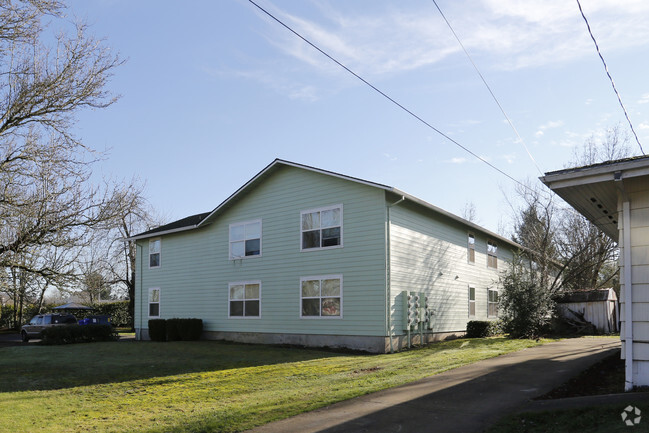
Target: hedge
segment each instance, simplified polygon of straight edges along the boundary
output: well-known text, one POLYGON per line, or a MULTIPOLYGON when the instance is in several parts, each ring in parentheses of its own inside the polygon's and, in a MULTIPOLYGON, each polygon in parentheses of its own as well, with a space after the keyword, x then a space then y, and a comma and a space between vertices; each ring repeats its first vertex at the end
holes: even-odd
POLYGON ((154 341, 167 341, 166 332, 166 319, 150 319, 148 322, 149 338, 154 341))
POLYGON ((467 324, 466 335, 464 335, 468 338, 480 338, 493 336, 502 333, 502 325, 500 321, 469 321, 467 324))
POLYGON ((203 327, 202 319, 192 318, 173 318, 171 319, 152 319, 148 321, 149 329, 149 336, 152 341, 195 341, 200 339, 202 333, 203 327))
POLYGON ((63 326, 53 326, 43 330, 41 343, 48 345, 70 344, 77 343, 108 341, 114 341, 118 339, 118 335, 111 325, 67 325, 63 326))

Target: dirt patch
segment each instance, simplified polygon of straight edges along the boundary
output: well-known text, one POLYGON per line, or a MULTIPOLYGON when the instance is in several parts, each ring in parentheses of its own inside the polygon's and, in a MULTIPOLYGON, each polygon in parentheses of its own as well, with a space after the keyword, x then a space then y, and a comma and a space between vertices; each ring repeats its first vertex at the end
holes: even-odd
POLYGON ((551 399, 596 395, 602 395, 620 393, 624 393, 625 372, 624 360, 620 359, 620 349, 616 352, 600 361, 570 380, 546 394, 536 400, 551 399))

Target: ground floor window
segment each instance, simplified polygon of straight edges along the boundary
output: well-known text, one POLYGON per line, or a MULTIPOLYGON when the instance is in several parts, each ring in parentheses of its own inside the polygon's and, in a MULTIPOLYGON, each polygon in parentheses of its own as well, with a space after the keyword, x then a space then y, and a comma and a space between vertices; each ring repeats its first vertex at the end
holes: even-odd
POLYGON ((229 317, 260 317, 261 281, 251 281, 249 282, 237 282, 229 284, 229 317))
POLYGON ((342 317, 342 275, 329 275, 331 276, 307 277, 301 278, 300 282, 301 310, 301 317, 306 318, 326 317, 331 318, 338 318, 342 317))
POLYGON ((488 289, 488 316, 493 317, 497 316, 498 314, 498 301, 499 303, 498 294, 498 290, 494 289, 488 289))
POLYGON ((475 287, 469 287, 469 298, 468 311, 469 317, 471 317, 475 316, 475 287))
POLYGON ((149 318, 158 318, 160 315, 160 288, 149 288, 149 318))

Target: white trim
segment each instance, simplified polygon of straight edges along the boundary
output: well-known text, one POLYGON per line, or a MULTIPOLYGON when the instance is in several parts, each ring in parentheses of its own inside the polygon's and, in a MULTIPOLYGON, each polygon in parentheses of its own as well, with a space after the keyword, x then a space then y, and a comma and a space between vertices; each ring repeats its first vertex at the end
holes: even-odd
MULTIPOLYGON (((299 318, 304 319, 311 320, 315 319, 336 320, 343 318, 343 274, 335 274, 333 275, 326 275, 314 276, 300 277, 300 283, 298 288, 299 292, 299 318), (323 280, 332 280, 337 278, 340 282, 340 293, 338 297, 340 300, 340 315, 336 316, 323 316, 320 308, 319 316, 304 316, 302 313, 302 303, 303 299, 322 299, 323 297, 321 293, 318 297, 310 297, 302 298, 302 283, 305 281, 311 281, 318 280, 320 283, 320 290, 323 280)), ((328 297, 335 298, 335 296, 326 296, 328 297)))
MULTIPOLYGON (((343 248, 344 244, 343 230, 343 205, 341 202, 340 204, 332 205, 304 210, 300 212, 299 226, 300 232, 299 240, 300 244, 300 252, 307 252, 343 248), (340 242, 338 245, 322 247, 303 248, 303 233, 306 231, 302 229, 302 221, 303 215, 310 213, 328 211, 326 210, 340 209, 340 226, 328 226, 323 228, 321 224, 319 228, 320 232, 320 243, 322 243, 322 230, 330 228, 340 227, 340 242)), ((305 230, 309 232, 314 230, 305 230)))
POLYGON ((153 319, 160 318, 161 316, 161 291, 160 287, 153 287, 148 289, 148 293, 147 304, 148 307, 147 311, 147 315, 148 319, 153 319), (155 302, 151 302, 151 292, 155 290, 159 291, 158 292, 158 315, 156 316, 151 316, 150 313, 150 306, 151 304, 155 304, 155 302))
POLYGON ((228 237, 229 241, 228 245, 229 249, 229 260, 238 260, 254 258, 263 256, 262 255, 263 223, 261 218, 256 219, 242 222, 238 222, 229 224, 228 237), (254 224, 258 222, 260 226, 259 245, 259 254, 255 255, 245 256, 245 241, 247 240, 258 239, 256 238, 245 238, 245 226, 250 224, 254 224), (232 256, 232 245, 231 232, 232 228, 239 226, 244 226, 244 256, 232 256))
POLYGON ((161 238, 159 237, 155 237, 157 238, 153 238, 149 239, 148 259, 148 268, 151 269, 157 269, 161 267, 161 238), (158 265, 156 266, 151 266, 151 244, 154 242, 159 242, 159 251, 153 254, 158 254, 158 265))
POLYGON ((262 284, 261 280, 249 280, 247 281, 242 281, 232 282, 228 283, 228 319, 260 319, 262 316, 262 284), (232 301, 231 296, 231 287, 235 285, 244 285, 244 299, 240 300, 235 299, 234 301, 243 301, 244 303, 242 316, 231 316, 230 306, 232 301), (259 303, 259 315, 255 316, 245 316, 245 301, 255 301, 256 299, 259 303), (259 287, 259 297, 255 298, 245 299, 245 285, 251 285, 256 283, 259 287))

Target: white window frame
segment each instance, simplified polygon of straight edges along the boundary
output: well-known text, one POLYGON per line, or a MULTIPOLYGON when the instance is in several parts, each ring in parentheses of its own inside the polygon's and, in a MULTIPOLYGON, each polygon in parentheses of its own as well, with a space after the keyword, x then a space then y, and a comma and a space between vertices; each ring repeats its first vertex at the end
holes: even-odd
POLYGON ((334 275, 327 275, 315 276, 301 277, 299 287, 299 299, 300 297, 299 310, 300 318, 310 320, 314 319, 337 320, 343 318, 343 274, 336 274, 334 275), (304 281, 311 281, 320 280, 320 290, 322 290, 322 280, 332 280, 334 279, 338 279, 340 283, 340 291, 339 296, 322 296, 322 291, 318 297, 302 297, 302 285, 304 281), (340 298, 340 314, 337 316, 322 315, 322 298, 340 298), (318 316, 303 315, 303 299, 320 299, 320 307, 318 316))
POLYGON ((491 269, 498 269, 498 245, 495 241, 489 240, 487 242, 487 267, 491 269), (491 266, 490 264, 490 260, 491 256, 495 262, 495 266, 491 266), (493 251, 490 250, 490 247, 493 247, 493 251))
POLYGON ((228 285, 228 319, 260 319, 262 316, 262 285, 261 280, 251 280, 249 281, 230 282, 228 285), (259 314, 256 316, 245 316, 245 301, 258 301, 259 305, 259 314), (259 286, 259 297, 255 298, 245 299, 245 285, 251 285, 255 284, 259 286), (243 310, 243 316, 231 316, 231 301, 244 301, 243 310), (231 287, 237 285, 244 285, 244 299, 240 300, 236 299, 231 299, 231 287))
POLYGON ((255 258, 262 256, 262 248, 263 228, 262 219, 257 219, 248 221, 233 223, 229 225, 229 260, 237 260, 255 258), (255 223, 259 223, 259 254, 255 255, 245 256, 245 241, 249 240, 258 239, 255 237, 247 238, 245 231, 246 231, 246 225, 257 224, 255 223), (244 256, 233 256, 232 251, 232 244, 235 242, 240 242, 241 240, 232 241, 232 229, 243 225, 244 229, 244 256))
POLYGON ((476 290, 475 286, 469 285, 468 288, 468 317, 476 317, 476 290), (471 297, 471 292, 473 289, 473 300, 471 297), (473 315, 471 312, 471 306, 473 306, 473 315))
POLYGON ((498 309, 499 299, 498 301, 499 295, 499 289, 489 288, 487 290, 487 316, 491 318, 494 317, 498 317, 498 313, 499 313, 498 309), (490 300, 490 296, 491 292, 495 292, 497 297, 497 301, 492 301, 490 300), (490 306, 495 304, 496 315, 489 314, 490 312, 490 306))
POLYGON ((343 204, 337 204, 328 206, 310 209, 301 211, 299 223, 300 225, 300 251, 303 252, 317 251, 340 248, 343 248, 343 204), (320 244, 322 244, 322 230, 324 229, 338 227, 340 228, 340 241, 339 245, 314 247, 312 248, 303 248, 303 236, 305 231, 312 231, 316 229, 304 230, 302 224, 303 216, 310 213, 327 211, 339 208, 340 212, 340 226, 332 226, 322 227, 322 225, 317 229, 320 230, 320 244))
POLYGON ((149 288, 148 291, 148 299, 147 297, 148 303, 147 302, 148 307, 147 313, 149 319, 156 318, 160 318, 161 316, 161 290, 158 286, 153 288, 149 288), (151 310, 150 306, 152 305, 150 304, 157 304, 158 306, 158 314, 159 315, 155 316, 150 315, 151 310), (151 302, 151 294, 154 290, 158 292, 158 301, 156 302, 151 302))
POLYGON ((149 269, 153 269, 160 268, 161 266, 161 238, 157 237, 159 238, 150 239, 149 242, 149 252, 148 256, 149 260, 148 265, 149 265, 149 269), (156 266, 151 266, 151 256, 154 254, 158 254, 158 265, 156 266), (157 252, 152 252, 151 247, 152 249, 152 244, 154 243, 157 242, 159 247, 157 252))
POLYGON ((469 232, 467 235, 467 263, 470 264, 474 265, 475 263, 475 246, 476 238, 474 234, 474 233, 469 232), (473 255, 473 260, 471 260, 471 255, 473 255), (472 238, 473 242, 472 244, 471 240, 472 238))

